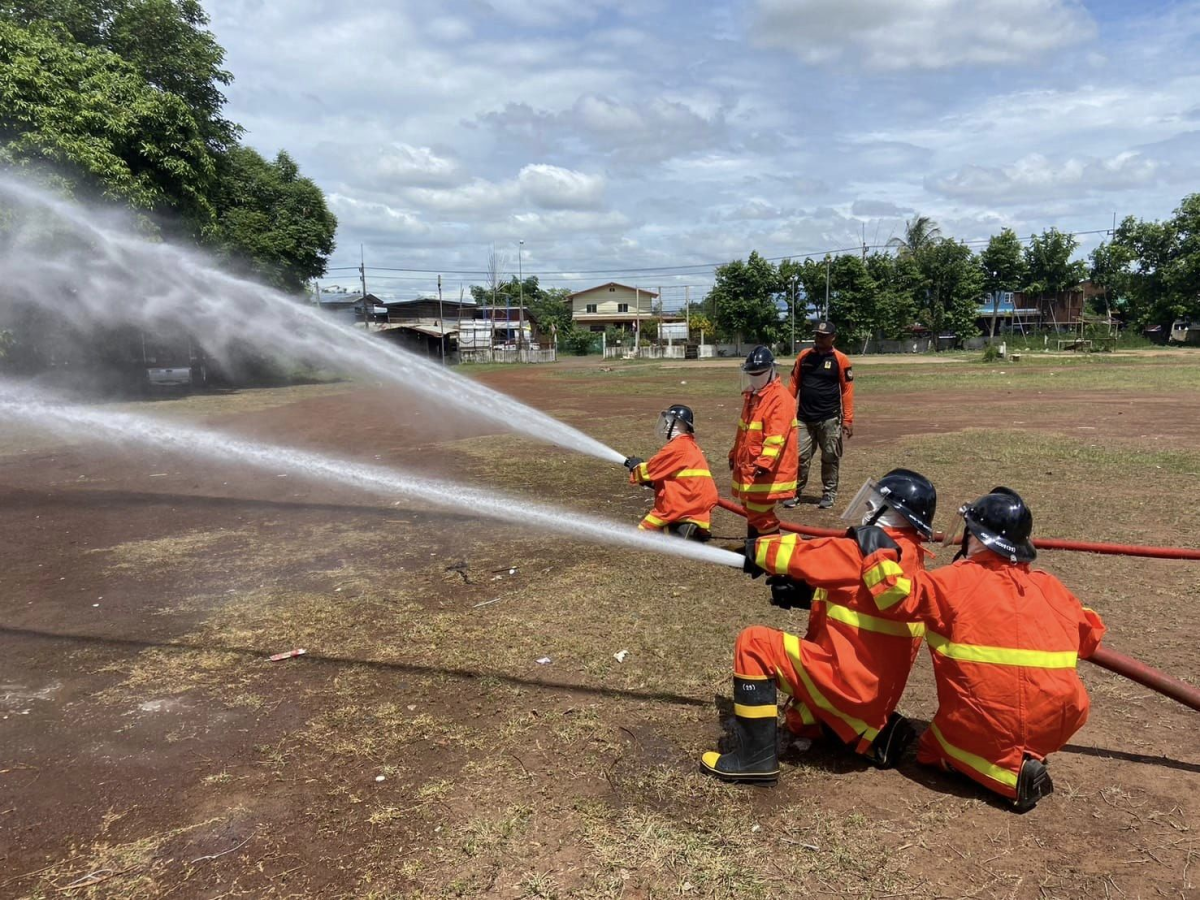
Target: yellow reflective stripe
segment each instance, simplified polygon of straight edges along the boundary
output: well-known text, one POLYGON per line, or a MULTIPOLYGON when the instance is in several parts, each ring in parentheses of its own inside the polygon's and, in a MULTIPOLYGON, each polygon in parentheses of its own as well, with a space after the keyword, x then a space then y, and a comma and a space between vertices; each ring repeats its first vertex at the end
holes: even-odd
POLYGON ((865 583, 868 588, 872 588, 890 576, 899 576, 903 575, 903 569, 894 561, 885 559, 865 572, 863 578, 865 583))
POLYGON ((744 431, 748 430, 753 431, 759 431, 763 430, 763 422, 758 421, 747 423, 743 420, 739 420, 739 429, 744 431))
POLYGON ((819 692, 802 665, 799 647, 799 639, 794 635, 784 633, 784 649, 792 662, 795 670, 812 699, 818 707, 830 713, 843 721, 862 737, 869 741, 873 740, 878 734, 878 730, 872 728, 862 721, 839 710, 819 692))
POLYGON ((744 493, 769 493, 779 491, 788 491, 796 489, 797 481, 781 482, 769 484, 759 484, 753 483, 747 484, 733 483, 733 489, 744 493))
POLYGON ((907 598, 911 592, 911 581, 906 578, 899 578, 896 585, 882 592, 874 598, 877 605, 882 609, 886 609, 907 598))
POLYGON ((642 521, 657 527, 661 527, 667 524, 666 520, 664 520, 652 514, 647 514, 642 521))
POLYGON ((797 710, 804 725, 816 725, 816 720, 809 708, 802 702, 797 702, 793 704, 797 710))
POLYGON ((778 548, 775 563, 775 574, 787 575, 791 559, 794 554, 797 545, 798 535, 793 534, 781 537, 778 541, 778 548))
POLYGON ((944 737, 935 723, 930 723, 930 729, 941 746, 950 757, 991 779, 1012 788, 1016 788, 1018 781, 1018 774, 998 766, 981 757, 950 744, 944 737))
POLYGON ((909 638, 921 638, 925 633, 925 626, 919 623, 888 620, 855 611, 845 606, 829 603, 824 600, 819 601, 814 597, 813 605, 816 606, 818 602, 824 603, 829 618, 862 630, 893 636, 909 638))
POLYGON ((745 501, 744 506, 748 511, 757 512, 768 512, 774 509, 775 503, 761 504, 746 502, 745 501))
POLYGON ((763 441, 764 445, 768 445, 783 446, 787 437, 783 436, 776 436, 772 435, 770 436, 766 436, 763 441))
POLYGON ((821 588, 815 588, 813 595, 813 603, 827 601, 828 593, 827 589, 821 588))
POLYGON ((648 465, 646 462, 638 464, 636 471, 637 478, 641 481, 645 482, 650 480, 648 465))
POLYGON ((777 716, 777 708, 774 704, 768 705, 748 706, 734 703, 734 715, 745 718, 773 718, 777 716))
POLYGON ((797 419, 793 419, 791 423, 791 427, 794 428, 798 428, 801 424, 799 420, 797 419))
POLYGON ((1041 651, 956 643, 933 631, 929 631, 925 636, 931 648, 941 655, 962 661, 1001 665, 1051 669, 1076 668, 1078 655, 1076 651, 1041 651))
POLYGON ((707 477, 712 477, 711 471, 706 469, 683 469, 673 475, 676 478, 707 477))
POLYGON ((706 530, 711 530, 711 520, 689 517, 678 520, 682 523, 689 523, 694 524, 706 530))
POLYGON ((777 458, 781 452, 781 448, 777 447, 764 447, 762 451, 762 456, 768 458, 777 458))

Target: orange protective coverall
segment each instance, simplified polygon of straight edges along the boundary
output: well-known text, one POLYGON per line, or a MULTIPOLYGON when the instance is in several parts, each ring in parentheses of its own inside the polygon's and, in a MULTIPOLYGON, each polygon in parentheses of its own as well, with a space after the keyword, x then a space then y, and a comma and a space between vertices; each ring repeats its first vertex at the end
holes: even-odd
MULTIPOLYGON (((852 363, 848 356, 836 348, 831 351, 838 362, 841 404, 841 418, 843 426, 852 426, 854 417, 854 385, 852 363)), ((801 398, 802 384, 802 361, 810 354, 817 352, 814 348, 805 348, 797 357, 792 370, 788 390, 795 399, 798 409, 801 398)))
POLYGON ((932 658, 939 702, 934 720, 919 742, 918 761, 957 769, 998 794, 1015 799, 1018 776, 1025 754, 1040 760, 1061 748, 1086 721, 1089 708, 1088 696, 1076 670, 1077 659, 1091 656, 1107 630, 1097 614, 1086 607, 1054 576, 1025 564, 1012 564, 987 551, 944 568, 919 574, 913 595, 904 605, 925 625, 932 658))
POLYGON ((748 525, 763 533, 777 531, 780 523, 774 512, 776 502, 794 497, 797 483, 798 465, 798 424, 795 399, 790 395, 779 377, 775 377, 757 393, 743 392, 743 407, 735 441, 729 455, 732 473, 732 495, 746 508, 748 525))
POLYGON ((794 534, 761 537, 756 544, 756 563, 769 573, 788 575, 815 587, 806 637, 802 638, 758 625, 740 633, 735 650, 735 674, 745 677, 773 677, 780 688, 793 696, 793 708, 806 726, 822 722, 860 753, 867 750, 898 704, 917 654, 924 628, 906 619, 903 602, 909 597, 915 573, 923 570, 924 549, 917 543, 914 529, 884 529, 902 550, 899 565, 892 550, 878 551, 864 557, 854 538, 826 538, 803 542, 794 534))
POLYGON ((706 530, 711 530, 711 511, 718 501, 718 491, 706 458, 691 434, 681 434, 672 439, 648 461, 641 463, 630 472, 630 482, 634 484, 653 484, 655 496, 654 506, 637 527, 644 530, 663 530, 671 523, 693 523, 706 530))

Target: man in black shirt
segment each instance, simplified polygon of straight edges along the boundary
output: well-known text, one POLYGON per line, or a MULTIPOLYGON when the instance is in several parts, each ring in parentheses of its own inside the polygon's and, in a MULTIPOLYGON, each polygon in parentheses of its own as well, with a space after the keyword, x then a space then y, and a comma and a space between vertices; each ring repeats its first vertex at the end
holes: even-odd
MULTIPOLYGON (((836 500, 840 460, 843 450, 843 438, 853 437, 853 370, 849 358, 833 346, 837 330, 830 321, 817 322, 814 347, 800 352, 793 368, 788 390, 797 398, 797 417, 800 423, 800 463, 796 495, 797 499, 806 485, 812 460, 817 446, 821 448, 821 469, 823 492, 818 508, 830 509, 836 500)), ((783 503, 788 508, 796 506, 796 499, 783 503)))

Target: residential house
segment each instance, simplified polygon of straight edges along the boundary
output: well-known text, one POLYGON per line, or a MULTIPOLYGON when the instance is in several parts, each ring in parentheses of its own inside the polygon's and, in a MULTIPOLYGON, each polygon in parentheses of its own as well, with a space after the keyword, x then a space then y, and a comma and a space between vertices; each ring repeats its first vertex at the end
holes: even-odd
POLYGON ((577 326, 595 332, 603 332, 610 326, 632 331, 640 331, 641 322, 654 316, 653 302, 658 298, 658 293, 647 289, 610 282, 570 294, 568 298, 572 306, 572 319, 577 326))

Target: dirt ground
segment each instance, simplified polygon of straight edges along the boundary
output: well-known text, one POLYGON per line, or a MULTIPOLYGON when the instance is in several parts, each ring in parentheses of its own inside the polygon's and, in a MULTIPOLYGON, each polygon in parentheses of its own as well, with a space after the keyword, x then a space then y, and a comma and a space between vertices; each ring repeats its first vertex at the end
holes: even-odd
MULTIPOLYGON (((912 758, 882 773, 830 745, 786 753, 780 783, 771 789, 719 785, 696 772, 698 754, 718 745, 728 713, 731 643, 741 628, 756 622, 803 632, 803 615, 771 608, 762 585, 731 569, 596 544, 461 514, 437 513, 297 477, 9 430, 0 436, 0 897, 107 897, 1200 897, 1200 763, 1194 713, 1092 665, 1080 669, 1093 698, 1092 720, 1051 763, 1057 791, 1029 815, 1015 815, 967 783, 919 768, 912 758), (277 663, 266 656, 297 647, 307 655, 277 663)), ((942 498, 937 526, 951 529, 958 504, 1002 482, 1027 496, 1041 536, 1200 547, 1200 354, 1144 355, 1092 362, 1046 359, 1017 368, 958 361, 862 366, 857 429, 842 466, 843 500, 868 476, 904 464, 931 476, 942 498)), ((615 466, 510 433, 483 433, 473 418, 409 403, 392 388, 350 384, 217 394, 121 407, 442 478, 634 524, 648 500, 615 466)), ((628 453, 651 454, 655 415, 673 401, 695 406, 700 443, 719 465, 738 417, 737 375, 729 366, 600 364, 592 360, 553 366, 485 369, 474 376, 628 453)), ((1198 684, 1197 563, 1045 552, 1039 560, 1106 618, 1110 646, 1198 684)), ((900 708, 922 727, 937 705, 924 652, 900 708)), ((837 514, 816 510, 811 494, 788 518, 834 528, 837 514)), ((719 536, 739 537, 742 523, 722 511, 714 524, 719 536)))

